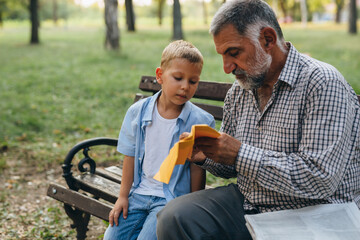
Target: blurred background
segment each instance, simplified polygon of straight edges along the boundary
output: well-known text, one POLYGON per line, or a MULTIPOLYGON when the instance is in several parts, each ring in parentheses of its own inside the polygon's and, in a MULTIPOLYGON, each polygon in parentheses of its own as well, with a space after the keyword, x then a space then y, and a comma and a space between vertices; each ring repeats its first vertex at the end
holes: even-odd
MULTIPOLYGON (((222 58, 216 53, 212 39, 208 32, 209 25, 214 14, 224 1, 218 0, 0 0, 0 239, 74 239, 76 234, 69 226, 70 222, 59 203, 46 197, 46 188, 49 181, 61 181, 61 164, 68 150, 78 142, 88 138, 103 136, 117 138, 124 114, 132 103, 142 75, 154 75, 164 47, 173 39, 184 39, 190 41, 202 52, 205 61, 201 79, 209 81, 234 82, 233 77, 222 72, 222 58)), ((360 95, 360 37, 358 32, 359 0, 273 0, 268 2, 276 12, 286 40, 292 42, 299 51, 335 66, 345 77, 356 92, 360 95)), ((98 219, 91 219, 89 239, 100 239, 107 224, 98 219)), ((225 184, 223 180, 208 176, 208 184, 215 186, 225 184)), ((96 164, 105 165, 116 164, 120 155, 96 164)))

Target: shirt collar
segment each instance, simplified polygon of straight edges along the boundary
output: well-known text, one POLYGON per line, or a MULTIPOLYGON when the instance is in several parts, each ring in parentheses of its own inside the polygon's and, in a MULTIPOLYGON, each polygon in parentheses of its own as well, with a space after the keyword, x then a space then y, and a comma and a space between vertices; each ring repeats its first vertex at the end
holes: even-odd
POLYGON ((286 42, 287 46, 289 47, 289 51, 286 62, 280 74, 278 79, 288 84, 292 87, 294 87, 297 80, 297 76, 298 76, 297 72, 299 71, 298 67, 299 65, 298 64, 300 60, 300 54, 296 49, 290 42, 286 42))
MULTIPOLYGON (((161 90, 152 96, 145 110, 143 118, 143 121, 152 121, 152 115, 156 102, 157 99, 160 95, 162 91, 163 90, 161 90)), ((192 105, 188 100, 184 105, 180 114, 178 117, 178 119, 180 119, 185 122, 188 118, 190 114, 192 107, 192 105)))

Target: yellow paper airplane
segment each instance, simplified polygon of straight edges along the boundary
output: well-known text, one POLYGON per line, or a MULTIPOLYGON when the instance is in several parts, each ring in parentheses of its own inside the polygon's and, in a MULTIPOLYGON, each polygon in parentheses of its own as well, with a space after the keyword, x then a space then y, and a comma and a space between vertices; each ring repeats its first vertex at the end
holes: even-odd
POLYGON ((184 164, 187 158, 191 158, 194 142, 196 138, 203 137, 217 138, 221 135, 216 130, 207 125, 203 124, 193 125, 189 136, 183 139, 176 143, 170 150, 169 154, 163 162, 160 167, 160 169, 153 178, 161 182, 168 184, 170 180, 174 167, 179 164, 184 164))

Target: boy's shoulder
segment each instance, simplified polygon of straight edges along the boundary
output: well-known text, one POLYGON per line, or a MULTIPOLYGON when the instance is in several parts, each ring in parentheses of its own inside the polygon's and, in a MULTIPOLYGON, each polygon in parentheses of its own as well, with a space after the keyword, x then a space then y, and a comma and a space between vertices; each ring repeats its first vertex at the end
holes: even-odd
POLYGON ((150 97, 141 99, 132 104, 129 108, 128 111, 129 112, 135 113, 138 112, 145 107, 147 107, 148 104, 153 96, 150 97))

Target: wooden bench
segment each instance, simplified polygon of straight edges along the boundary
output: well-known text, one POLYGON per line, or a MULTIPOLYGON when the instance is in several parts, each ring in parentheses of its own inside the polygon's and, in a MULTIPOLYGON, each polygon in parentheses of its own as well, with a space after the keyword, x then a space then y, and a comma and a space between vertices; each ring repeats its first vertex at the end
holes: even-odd
MULTIPOLYGON (((73 220, 72 228, 76 228, 77 234, 77 239, 85 239, 89 220, 91 215, 107 221, 109 213, 119 194, 120 189, 122 172, 121 165, 102 168, 97 168, 94 158, 101 159, 110 157, 115 158, 120 162, 120 155, 112 156, 116 151, 117 139, 109 138, 95 138, 86 140, 75 145, 68 153, 62 166, 63 170, 63 177, 65 178, 68 188, 56 183, 51 183, 48 188, 47 195, 64 203, 64 208, 67 215, 73 220), (103 154, 94 154, 90 155, 89 151, 94 152, 96 147, 109 146, 113 149, 100 152, 103 154), (77 166, 78 171, 74 169, 73 163, 74 159, 78 161, 77 166), (83 166, 89 165, 89 169, 83 166), (76 175, 71 171, 77 171, 76 175)), ((222 120, 222 107, 225 95, 232 84, 228 83, 209 82, 201 81, 195 94, 192 100, 195 104, 212 114, 216 120, 222 120), (210 103, 201 103, 195 102, 198 99, 214 100, 210 103)), ((142 76, 139 86, 140 90, 147 92, 155 93, 160 90, 160 86, 152 76, 142 76)), ((136 94, 134 102, 146 97, 144 94, 136 94)), ((360 102, 360 96, 358 98, 360 102)))
MULTIPOLYGON (((122 170, 121 165, 102 168, 96 167, 95 158, 103 160, 110 156, 120 162, 120 154, 116 155, 117 139, 111 138, 94 138, 86 140, 75 145, 68 153, 62 166, 64 177, 68 187, 55 183, 50 184, 47 191, 47 195, 64 203, 64 207, 66 214, 73 220, 72 228, 76 228, 77 234, 77 239, 85 239, 89 220, 91 215, 107 221, 109 213, 119 194, 121 183, 122 170), (105 148, 98 155, 95 151, 99 148, 105 148), (77 164, 77 170, 73 166, 77 164), (107 146, 111 146, 110 151, 107 146), (88 165, 88 168, 84 167, 88 165)), ((201 81, 195 94, 191 101, 200 107, 213 115, 216 120, 222 120, 222 107, 225 96, 232 84, 228 83, 209 82, 201 81), (198 99, 203 102, 200 103, 198 99)), ((142 76, 139 85, 139 89, 145 92, 155 93, 160 90, 160 86, 152 76, 142 76)), ((138 93, 135 97, 134 102, 146 97, 143 93, 138 93)))

